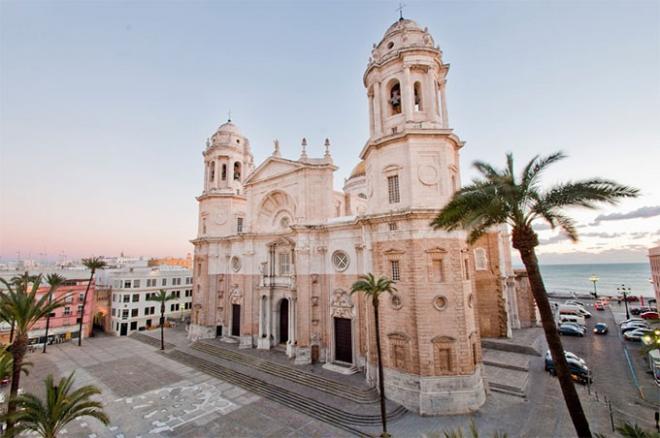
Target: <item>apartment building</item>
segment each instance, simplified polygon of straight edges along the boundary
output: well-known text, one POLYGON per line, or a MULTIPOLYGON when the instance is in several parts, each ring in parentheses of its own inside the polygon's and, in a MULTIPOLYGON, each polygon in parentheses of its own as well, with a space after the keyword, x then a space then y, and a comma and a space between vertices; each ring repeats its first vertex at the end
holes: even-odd
POLYGON ((171 321, 185 321, 190 314, 192 307, 192 274, 190 270, 176 266, 158 266, 156 267, 130 267, 105 270, 98 273, 97 284, 103 288, 111 288, 110 317, 110 323, 109 332, 119 336, 127 336, 133 332, 151 329, 159 325, 160 311, 159 303, 148 299, 163 289, 175 298, 166 303, 165 317, 171 321))

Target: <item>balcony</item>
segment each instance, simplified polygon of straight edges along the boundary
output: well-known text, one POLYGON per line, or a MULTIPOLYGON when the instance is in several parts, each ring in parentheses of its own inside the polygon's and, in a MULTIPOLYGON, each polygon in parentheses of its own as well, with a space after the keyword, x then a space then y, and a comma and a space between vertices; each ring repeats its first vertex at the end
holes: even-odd
POLYGON ((273 275, 275 276, 263 275, 261 283, 261 287, 273 287, 284 288, 295 289, 295 275, 273 275))

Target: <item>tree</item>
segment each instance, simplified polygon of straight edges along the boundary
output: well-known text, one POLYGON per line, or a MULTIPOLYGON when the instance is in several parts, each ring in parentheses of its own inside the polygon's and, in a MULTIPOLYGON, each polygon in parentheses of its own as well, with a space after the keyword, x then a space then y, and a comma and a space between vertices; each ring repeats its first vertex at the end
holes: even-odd
POLYGON ((383 431, 381 436, 389 436, 387 429, 383 372, 379 327, 379 299, 381 294, 386 293, 392 293, 398 291, 394 286, 394 281, 384 277, 376 279, 372 273, 359 276, 357 281, 352 284, 351 295, 357 292, 362 292, 372 303, 374 311, 375 333, 376 343, 380 400, 381 419, 382 423, 383 431))
MULTIPOLYGON (((22 281, 10 282, 0 279, 6 289, 4 293, 0 294, 0 319, 7 322, 13 322, 15 326, 14 340, 11 345, 11 351, 13 358, 10 393, 10 398, 8 406, 8 414, 15 413, 16 405, 14 399, 17 395, 20 382, 20 373, 23 368, 28 342, 28 333, 35 323, 63 305, 63 300, 49 300, 49 293, 37 298, 37 292, 41 283, 41 275, 34 277, 32 282, 22 281)), ((7 425, 8 431, 13 430, 13 424, 10 418, 7 425)))
POLYGON ((82 346, 83 330, 83 324, 85 313, 85 309, 87 301, 88 295, 89 290, 95 274, 96 270, 103 269, 107 266, 106 262, 99 257, 83 258, 81 263, 88 268, 91 272, 89 281, 85 292, 83 301, 82 305, 82 309, 79 326, 79 333, 78 346, 82 346))
MULTIPOLYGON (((24 283, 27 290, 28 284, 33 283, 38 280, 38 275, 30 275, 27 271, 23 272, 25 273, 11 278, 11 283, 15 285, 20 285, 24 283)), ((14 341, 15 324, 13 320, 11 323, 10 336, 9 340, 10 344, 14 341)))
POLYGON ((54 385, 53 376, 49 375, 44 381, 45 389, 45 399, 43 400, 31 393, 22 394, 14 399, 18 409, 14 414, 7 414, 7 419, 13 421, 16 425, 12 432, 6 436, 15 436, 24 431, 33 431, 43 438, 55 438, 67 424, 78 418, 85 417, 94 417, 106 426, 110 423, 108 416, 103 410, 103 406, 101 402, 91 399, 91 397, 102 392, 93 385, 85 385, 73 391, 74 373, 66 377, 61 378, 58 384, 54 385))
POLYGON ((172 300, 176 297, 173 294, 168 296, 166 290, 160 289, 159 293, 151 296, 147 298, 148 300, 158 302, 160 303, 160 320, 161 342, 161 350, 164 350, 164 341, 165 307, 165 303, 170 300, 172 300))
MULTIPOLYGON (((46 277, 46 281, 50 286, 48 294, 49 298, 48 303, 50 304, 52 301, 52 296, 55 291, 65 282, 65 278, 58 274, 54 273, 50 274, 46 277)), ((50 323, 50 314, 46 317, 45 338, 43 349, 42 353, 46 353, 47 346, 48 342, 48 335, 50 323)))
POLYGON ((461 229, 469 231, 468 242, 473 243, 492 226, 507 224, 512 227, 512 244, 519 252, 527 272, 532 292, 540 313, 545 334, 557 372, 558 378, 565 401, 578 436, 591 437, 590 428, 571 378, 564 352, 538 265, 535 248, 540 243, 532 224, 537 220, 545 221, 552 229, 559 228, 572 241, 577 241, 578 235, 574 220, 566 214, 565 209, 575 207, 595 209, 598 203, 615 204, 622 198, 635 197, 639 194, 637 189, 621 185, 607 179, 595 178, 572 182, 559 183, 545 190, 540 187, 540 176, 546 167, 566 157, 560 151, 546 157, 535 156, 524 168, 518 178, 515 174, 513 156, 507 153, 507 166, 500 170, 484 162, 476 161, 473 165, 480 174, 471 184, 459 190, 431 223, 434 228, 440 228, 450 231, 461 229))

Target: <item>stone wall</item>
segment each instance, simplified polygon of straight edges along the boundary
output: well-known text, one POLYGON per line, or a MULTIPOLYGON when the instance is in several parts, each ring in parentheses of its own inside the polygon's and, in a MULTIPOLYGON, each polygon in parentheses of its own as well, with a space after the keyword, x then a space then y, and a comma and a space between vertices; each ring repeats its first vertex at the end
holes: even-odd
POLYGON ((537 311, 526 270, 524 269, 516 269, 515 274, 516 293, 518 304, 519 316, 521 328, 527 328, 537 326, 540 322, 537 311))

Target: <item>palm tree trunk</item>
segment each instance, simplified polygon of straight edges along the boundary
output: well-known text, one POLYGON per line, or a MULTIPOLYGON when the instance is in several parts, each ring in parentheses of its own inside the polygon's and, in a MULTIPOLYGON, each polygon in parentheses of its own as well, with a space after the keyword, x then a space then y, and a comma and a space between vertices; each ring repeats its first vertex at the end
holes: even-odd
POLYGON ((381 349, 379 329, 379 321, 378 300, 373 300, 374 311, 375 331, 377 355, 378 371, 378 376, 380 399, 380 408, 383 431, 381 436, 389 436, 387 432, 387 425, 385 401, 384 386, 383 368, 381 356, 381 349))
POLYGON ((13 343, 14 339, 15 325, 15 321, 12 321, 10 332, 10 338, 9 340, 10 344, 13 343))
POLYGON ((538 265, 538 260, 536 256, 533 243, 527 244, 518 240, 514 237, 514 247, 518 249, 527 272, 532 292, 540 314, 545 335, 552 357, 561 389, 577 435, 582 438, 588 438, 592 436, 589 425, 573 382, 564 351, 554 319, 552 311, 538 265))
POLYGON ((164 325, 165 319, 164 315, 165 311, 165 304, 163 301, 161 304, 160 329, 161 333, 161 350, 165 351, 164 350, 164 325))
MULTIPOLYGON (((42 353, 46 353, 47 346, 48 342, 48 336, 50 320, 50 313, 51 315, 50 311, 46 319, 45 335, 45 339, 42 353)), ((49 293, 49 296, 48 305, 50 305, 52 301, 52 289, 49 293)))
MULTIPOLYGON (((12 352, 13 360, 11 384, 10 391, 10 395, 7 412, 8 415, 13 414, 16 410, 15 396, 17 396, 20 384, 20 376, 23 360, 26 353, 28 338, 27 334, 19 333, 12 345, 12 352)), ((8 418, 7 423, 7 436, 11 436, 11 431, 13 431, 14 425, 14 421, 8 418)))
POLYGON ((82 344, 83 330, 83 326, 85 311, 87 300, 89 290, 91 286, 91 283, 93 279, 95 271, 92 268, 91 272, 90 277, 84 296, 82 307, 82 312, 79 325, 79 337, 78 346, 80 347, 82 344))

